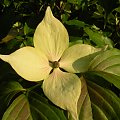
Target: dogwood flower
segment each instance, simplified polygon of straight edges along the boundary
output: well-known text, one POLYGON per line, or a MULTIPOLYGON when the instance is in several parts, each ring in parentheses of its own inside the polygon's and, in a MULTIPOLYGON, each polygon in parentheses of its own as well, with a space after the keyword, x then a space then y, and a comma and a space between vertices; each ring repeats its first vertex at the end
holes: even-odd
POLYGON ((43 81, 43 85, 42 87, 45 94, 52 102, 63 109, 68 110, 71 114, 74 120, 78 120, 78 109, 77 105, 81 92, 81 83, 80 79, 75 73, 85 72, 87 69, 89 60, 91 59, 89 55, 97 51, 96 48, 93 47, 89 45, 81 44, 77 44, 70 47, 69 46, 69 37, 67 31, 61 22, 53 16, 52 12, 49 6, 47 8, 44 19, 42 21, 37 27, 35 31, 33 40, 34 42, 34 47, 27 46, 19 49, 9 55, 0 55, 0 58, 5 61, 9 63, 18 74, 25 79, 29 81, 38 81, 45 80, 43 81))

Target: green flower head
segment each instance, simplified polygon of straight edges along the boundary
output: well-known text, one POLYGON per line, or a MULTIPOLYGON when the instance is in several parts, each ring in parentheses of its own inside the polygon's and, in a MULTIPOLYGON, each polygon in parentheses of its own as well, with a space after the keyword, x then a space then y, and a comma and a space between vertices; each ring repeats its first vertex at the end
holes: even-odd
POLYGON ((84 61, 85 56, 87 56, 97 51, 95 48, 89 45, 81 44, 77 44, 70 47, 69 46, 69 38, 68 33, 66 29, 60 21, 54 17, 50 8, 51 7, 47 7, 47 8, 44 19, 42 21, 37 27, 35 31, 33 40, 34 42, 34 47, 29 46, 21 48, 14 52, 9 55, 0 55, 0 58, 5 61, 9 63, 18 74, 25 79, 29 81, 39 81, 44 80, 43 83, 43 90, 45 95, 55 104, 65 110, 69 111, 71 114, 74 120, 78 120, 78 114, 77 105, 81 92, 81 81, 80 79, 75 73, 85 72, 87 69, 89 58, 88 56, 84 61), (60 70, 63 69, 64 71, 60 70))

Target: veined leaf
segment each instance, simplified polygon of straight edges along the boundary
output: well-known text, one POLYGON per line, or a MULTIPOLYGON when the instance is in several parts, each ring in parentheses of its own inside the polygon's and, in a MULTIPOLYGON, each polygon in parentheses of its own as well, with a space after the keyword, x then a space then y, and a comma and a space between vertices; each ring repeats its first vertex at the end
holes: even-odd
POLYGON ((94 72, 90 72, 93 74, 99 76, 103 78, 109 82, 113 84, 118 88, 120 88, 120 77, 116 75, 113 74, 100 71, 96 71, 94 72))
POLYGON ((86 33, 87 33, 89 37, 92 41, 93 42, 99 47, 105 47, 103 46, 108 45, 109 48, 113 48, 113 44, 110 38, 103 36, 104 35, 96 31, 93 31, 87 27, 84 28, 84 29, 86 33))
POLYGON ((2 115, 6 108, 7 107, 8 107, 11 101, 15 95, 21 91, 22 91, 26 90, 24 89, 23 88, 18 82, 12 81, 10 82, 1 84, 0 89, 0 119, 2 115))
POLYGON ((25 90, 19 83, 15 81, 13 81, 6 83, 2 84, 1 89, 0 87, 0 91, 3 91, 3 92, 1 92, 0 93, 1 94, 4 92, 4 95, 5 94, 9 93, 13 91, 18 91, 25 90))
POLYGON ((90 64, 89 71, 95 72, 93 73, 96 74, 102 77, 108 81, 112 83, 117 87, 120 88, 120 51, 117 49, 110 49, 112 50, 108 50, 98 55, 92 60, 90 64))
POLYGON ((13 102, 6 111, 3 116, 2 120, 33 120, 31 115, 30 112, 29 103, 25 95, 21 94, 23 95, 21 95, 14 100, 13 102))
POLYGON ((106 116, 102 110, 96 105, 93 103, 92 104, 93 111, 94 119, 95 120, 108 120, 106 116))
POLYGON ((53 105, 51 105, 49 104, 47 99, 41 96, 34 92, 30 92, 32 91, 28 92, 28 94, 26 94, 26 96, 23 94, 22 94, 16 98, 8 108, 4 114, 2 120, 67 120, 63 112, 64 111, 58 108, 53 105))
POLYGON ((81 78, 82 85, 81 89, 81 93, 78 103, 79 118, 79 120, 93 120, 92 115, 92 111, 90 98, 88 93, 87 86, 86 82, 84 78, 81 78))
POLYGON ((103 88, 92 82, 88 81, 88 89, 90 97, 92 102, 93 110, 93 116, 95 120, 98 120, 98 117, 99 115, 100 116, 99 118, 102 118, 102 120, 110 120, 114 119, 115 120, 119 120, 120 116, 120 100, 114 93, 107 89, 103 88), (98 112, 98 116, 96 115, 97 111, 98 112))
POLYGON ((54 106, 49 104, 47 99, 46 99, 38 94, 34 92, 30 92, 28 96, 29 101, 32 114, 34 120, 39 120, 39 119, 41 120, 67 120, 63 112, 64 111, 54 106), (38 119, 36 118, 40 118, 38 119))
MULTIPOLYGON (((0 89, 0 93, 1 99, 3 96, 4 100, 5 103, 5 101, 9 101, 13 98, 11 97, 14 97, 14 95, 21 91, 24 91, 25 90, 18 82, 12 81, 11 82, 5 83, 2 84, 0 89), (8 98, 9 98, 9 99, 8 100, 8 98)), ((8 103, 9 105, 9 102, 8 103)))
POLYGON ((5 102, 8 106, 10 101, 14 96, 14 95, 21 91, 25 90, 18 82, 12 81, 10 82, 1 84, 0 89, 0 97, 1 95, 0 100, 3 100, 5 105, 5 102))

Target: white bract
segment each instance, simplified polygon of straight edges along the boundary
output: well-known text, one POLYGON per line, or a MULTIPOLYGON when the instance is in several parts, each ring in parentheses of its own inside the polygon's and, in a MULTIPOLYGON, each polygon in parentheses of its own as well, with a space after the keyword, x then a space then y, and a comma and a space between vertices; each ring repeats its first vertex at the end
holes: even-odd
POLYGON ((21 48, 13 53, 9 55, 0 55, 0 58, 5 61, 9 63, 18 74, 25 79, 29 81, 39 81, 44 80, 43 83, 43 90, 46 96, 55 104, 63 109, 68 110, 71 114, 74 120, 78 120, 78 112, 77 103, 81 93, 81 83, 80 79, 75 73, 85 72, 87 69, 89 59, 88 55, 93 53, 97 51, 95 48, 89 45, 81 44, 77 44, 70 47, 69 46, 69 37, 67 31, 61 22, 53 16, 53 15, 49 6, 46 11, 45 16, 41 23, 38 26, 34 34, 34 47, 29 46, 21 48), (63 69, 68 72, 64 72, 60 69, 63 69))

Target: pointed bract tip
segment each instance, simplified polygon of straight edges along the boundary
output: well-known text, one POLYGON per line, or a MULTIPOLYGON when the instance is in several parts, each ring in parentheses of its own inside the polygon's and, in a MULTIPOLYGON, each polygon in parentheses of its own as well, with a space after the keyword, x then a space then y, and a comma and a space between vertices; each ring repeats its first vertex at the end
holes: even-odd
POLYGON ((48 11, 52 11, 51 10, 50 6, 47 6, 46 12, 48 9, 48 11))
POLYGON ((48 6, 46 10, 45 17, 52 17, 53 16, 50 6, 48 6))
POLYGON ((9 55, 0 55, 0 59, 6 62, 9 62, 9 55))

